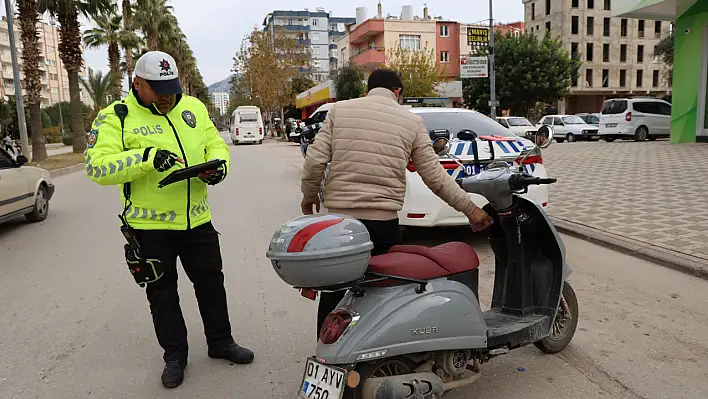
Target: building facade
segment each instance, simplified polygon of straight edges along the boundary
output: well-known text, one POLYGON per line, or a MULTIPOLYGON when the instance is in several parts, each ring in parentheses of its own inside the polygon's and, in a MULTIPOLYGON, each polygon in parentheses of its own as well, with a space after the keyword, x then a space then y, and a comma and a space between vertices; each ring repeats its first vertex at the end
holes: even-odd
POLYGON ((284 28, 288 37, 297 39, 299 43, 309 49, 312 61, 312 68, 306 71, 318 82, 324 82, 329 79, 330 70, 337 68, 336 54, 332 51, 336 49, 336 41, 345 35, 345 25, 355 22, 355 18, 332 17, 324 8, 318 8, 314 11, 305 10, 299 11, 276 10, 267 15, 263 23, 265 32, 272 31, 277 28, 284 28))
MULTIPOLYGON (((40 22, 37 27, 39 36, 41 83, 42 87, 41 94, 41 107, 47 107, 62 101, 70 101, 68 75, 59 56, 59 35, 56 25, 44 22, 40 22)), ((15 76, 13 72, 7 19, 3 16, 0 22, 0 79, 3 83, 0 87, 0 96, 5 100, 15 96, 14 80, 15 76)), ((20 26, 15 18, 14 27, 20 73, 22 78, 22 44, 20 40, 20 26)), ((94 104, 88 93, 81 89, 81 100, 88 105, 94 104)), ((79 75, 86 76, 86 67, 79 75)), ((24 88, 22 94, 26 94, 24 88)))
POLYGON ((552 38, 559 39, 570 54, 578 57, 582 63, 577 81, 572 82, 571 95, 558 104, 558 113, 599 112, 605 99, 627 96, 642 96, 663 97, 671 93, 670 81, 664 78, 665 67, 654 55, 655 47, 661 39, 671 33, 671 24, 666 21, 639 18, 613 17, 613 3, 622 0, 523 0, 525 12, 525 32, 542 37, 549 31, 552 38))
POLYGON ((211 94, 213 104, 215 108, 219 110, 219 115, 224 115, 227 111, 229 104, 230 98, 229 93, 225 92, 215 92, 211 94))
POLYGON ((667 25, 671 21, 675 21, 674 38, 673 91, 672 100, 671 143, 708 142, 708 1, 702 0, 616 0, 619 6, 613 12, 618 18, 655 18, 664 20, 667 25))

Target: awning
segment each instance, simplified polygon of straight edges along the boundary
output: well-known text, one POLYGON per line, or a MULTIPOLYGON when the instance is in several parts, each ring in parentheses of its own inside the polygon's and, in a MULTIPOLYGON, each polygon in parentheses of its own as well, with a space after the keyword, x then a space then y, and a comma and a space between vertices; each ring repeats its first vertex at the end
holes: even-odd
POLYGON ((697 0, 614 0, 612 6, 613 10, 611 16, 616 17, 644 19, 668 21, 673 21, 676 19, 677 7, 677 1, 683 3, 690 2, 694 2, 697 0))
POLYGON ((296 96, 296 108, 299 109, 312 105, 328 101, 337 97, 336 96, 334 85, 332 81, 327 81, 316 86, 296 96))

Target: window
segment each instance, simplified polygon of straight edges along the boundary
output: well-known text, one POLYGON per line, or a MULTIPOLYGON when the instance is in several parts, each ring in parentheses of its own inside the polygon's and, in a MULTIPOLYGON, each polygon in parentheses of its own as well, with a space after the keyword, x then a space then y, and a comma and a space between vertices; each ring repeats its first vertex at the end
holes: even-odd
POLYGON ((636 81, 636 87, 642 87, 643 85, 643 70, 637 70, 636 81))
POLYGON ((480 113, 474 112, 458 112, 454 113, 444 112, 427 112, 419 114, 422 118, 426 129, 429 130, 445 129, 453 133, 454 138, 458 132, 466 129, 470 129, 476 132, 484 132, 484 134, 515 138, 516 136, 497 122, 480 113))
POLYGON ((449 26, 447 25, 441 25, 440 28, 440 36, 443 37, 449 37, 449 26))
POLYGON ((594 17, 587 17, 587 35, 591 36, 594 35, 594 17))
POLYGON ((643 38, 645 35, 644 36, 645 30, 645 20, 639 20, 638 23, 638 36, 639 38, 643 38))
POLYGON ((604 18, 603 25, 603 36, 608 37, 611 35, 611 19, 609 18, 604 18))
POLYGON ((627 62, 627 46, 626 44, 622 44, 620 48, 620 62, 627 62))
POLYGON ((642 63, 644 62, 644 45, 638 45, 637 50, 637 62, 642 63))
POLYGON ((591 62, 593 61, 594 55, 594 47, 593 43, 587 43, 586 46, 586 61, 591 62))
POLYGON ((587 0, 587 8, 590 9, 594 9, 594 0, 587 0))
POLYGON ((648 114, 661 115, 661 109, 658 102, 635 102, 633 105, 634 111, 648 114))
POLYGON ((549 21, 550 22, 546 22, 545 27, 546 25, 546 31, 549 32, 551 31, 551 22, 549 21))
POLYGON ((499 118, 498 123, 506 128, 509 128, 509 126, 506 120, 502 119, 500 119, 499 118))
POLYGON ((553 124, 555 125, 562 126, 564 125, 563 120, 559 117, 554 117, 553 120, 553 124))
POLYGON ((626 19, 622 19, 621 22, 621 36, 623 37, 627 37, 628 33, 628 20, 626 19))
POLYGON ((320 60, 317 59, 312 61, 313 68, 318 69, 322 68, 321 67, 321 60, 320 60))
POLYGON ((578 57, 578 51, 579 45, 577 42, 573 42, 572 44, 571 42, 571 56, 575 58, 576 57, 578 57))
POLYGON ((604 0, 604 10, 611 10, 611 0, 604 0))
POLYGON ((572 0, 572 7, 574 8, 578 8, 579 6, 579 0, 572 0))
POLYGON ((659 102, 658 104, 659 104, 660 111, 662 115, 666 115, 670 116, 671 115, 672 107, 671 105, 663 102, 659 102))
POLYGON ((602 115, 613 115, 622 114, 627 111, 628 105, 628 100, 607 100, 603 105, 601 112, 602 115))
POLYGON ((602 74, 602 87, 609 87, 609 69, 603 69, 602 74))
POLYGON ((311 49, 311 54, 316 57, 317 56, 319 56, 319 52, 320 48, 315 46, 312 46, 311 49))
POLYGON ((662 22, 660 21, 655 21, 654 34, 655 38, 661 38, 662 22))
POLYGON ((318 32, 314 32, 312 33, 311 34, 311 39, 315 41, 319 41, 319 34, 318 32))
POLYGON ((532 3, 531 6, 531 19, 532 21, 535 20, 536 9, 535 4, 536 3, 532 3))
POLYGON ((572 76, 571 84, 573 88, 578 86, 578 75, 577 73, 572 76))
POLYGON ((54 94, 58 94, 59 92, 59 88, 57 87, 55 87, 51 89, 51 93, 54 94))
POLYGON ((406 50, 413 51, 417 51, 421 50, 421 35, 399 35, 399 44, 401 48, 406 50))
POLYGON ((551 0, 546 0, 546 8, 545 13, 546 15, 550 15, 551 13, 551 0))
POLYGON ((318 19, 314 18, 311 20, 312 26, 318 26, 318 19))
POLYGON ((449 52, 447 51, 442 51, 440 54, 440 62, 443 63, 449 63, 449 52))
POLYGON ((586 72, 586 83, 587 87, 592 87, 593 85, 593 70, 591 69, 587 69, 586 72))
POLYGON ((626 87, 626 70, 620 70, 619 75, 619 86, 623 88, 626 87))
POLYGON ((603 62, 610 62, 610 44, 606 43, 604 44, 603 45, 603 62))
POLYGON ((14 167, 14 162, 4 151, 0 151, 0 169, 5 168, 10 168, 14 167))
POLYGON ((577 16, 572 16, 571 25, 571 34, 579 34, 579 17, 577 16))
POLYGON ((653 72, 652 85, 654 87, 658 87, 660 78, 659 80, 660 75, 658 70, 654 70, 653 72))

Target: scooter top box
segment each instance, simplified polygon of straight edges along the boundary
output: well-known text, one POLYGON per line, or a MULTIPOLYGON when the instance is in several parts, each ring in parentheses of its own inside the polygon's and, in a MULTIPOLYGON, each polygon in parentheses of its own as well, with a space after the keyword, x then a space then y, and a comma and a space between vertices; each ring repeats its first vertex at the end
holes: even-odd
POLYGON ((344 215, 334 214, 310 215, 297 217, 284 224, 272 237, 266 256, 270 259, 275 271, 283 281, 294 287, 309 288, 317 288, 332 287, 361 279, 367 270, 373 245, 367 229, 360 221, 344 215))

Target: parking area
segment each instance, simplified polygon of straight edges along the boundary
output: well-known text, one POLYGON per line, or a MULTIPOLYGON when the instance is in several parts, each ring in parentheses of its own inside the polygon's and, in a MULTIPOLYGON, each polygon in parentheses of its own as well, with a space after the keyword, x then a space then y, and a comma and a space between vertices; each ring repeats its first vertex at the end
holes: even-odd
POLYGON ((544 151, 544 162, 550 175, 559 179, 558 183, 550 187, 550 214, 556 219, 575 223, 621 237, 690 256, 700 262, 708 262, 708 212, 704 212, 708 199, 708 165, 704 160, 708 159, 708 144, 686 144, 672 145, 667 141, 645 142, 621 142, 608 143, 602 142, 554 144, 544 151))

